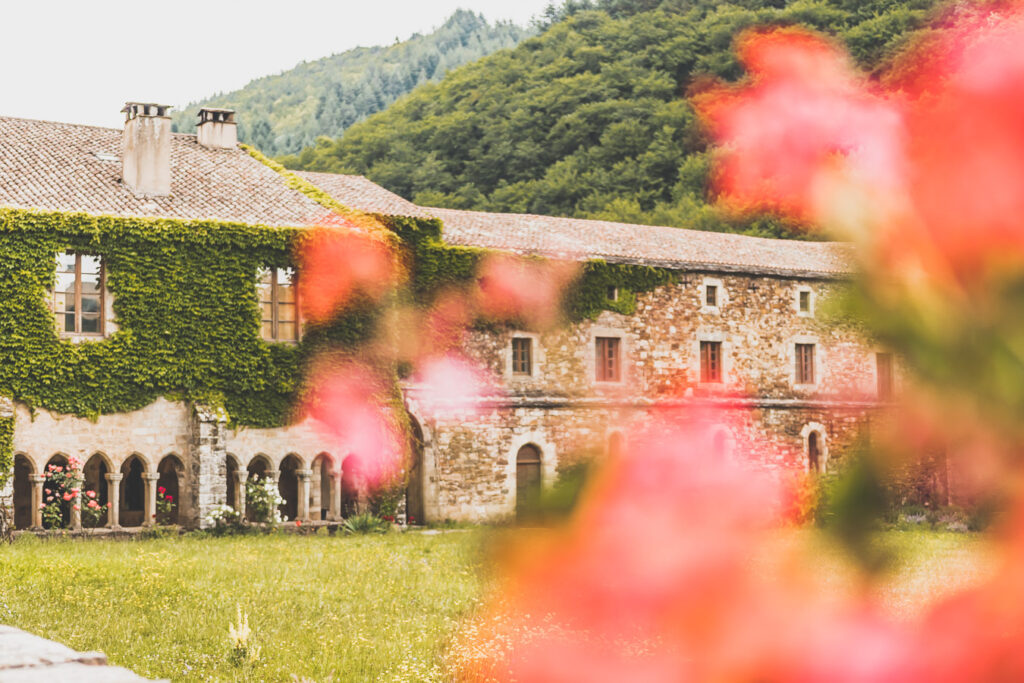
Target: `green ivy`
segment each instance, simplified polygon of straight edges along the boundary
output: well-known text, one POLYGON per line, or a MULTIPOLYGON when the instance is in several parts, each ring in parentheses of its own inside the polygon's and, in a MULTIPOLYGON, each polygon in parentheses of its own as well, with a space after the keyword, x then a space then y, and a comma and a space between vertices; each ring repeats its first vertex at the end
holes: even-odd
POLYGON ((0 418, 0 490, 5 486, 13 469, 13 440, 15 421, 13 417, 0 418))

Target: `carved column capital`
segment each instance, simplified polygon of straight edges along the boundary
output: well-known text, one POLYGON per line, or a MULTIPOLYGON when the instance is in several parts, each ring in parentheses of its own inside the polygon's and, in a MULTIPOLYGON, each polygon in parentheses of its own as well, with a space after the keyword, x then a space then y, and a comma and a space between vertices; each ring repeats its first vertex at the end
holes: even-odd
POLYGON ((119 472, 109 472, 105 474, 106 481, 113 483, 120 482, 123 478, 123 474, 119 472))

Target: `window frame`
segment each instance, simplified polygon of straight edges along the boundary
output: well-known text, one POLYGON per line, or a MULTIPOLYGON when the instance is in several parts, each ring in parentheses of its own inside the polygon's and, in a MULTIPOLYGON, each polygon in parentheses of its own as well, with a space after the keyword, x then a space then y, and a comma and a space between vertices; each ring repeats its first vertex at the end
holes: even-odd
POLYGON ((534 340, 532 337, 520 336, 514 336, 511 340, 511 374, 515 377, 521 378, 528 377, 532 377, 534 373, 534 352, 533 354, 534 340), (516 368, 520 360, 524 360, 517 355, 517 346, 525 347, 526 351, 525 364, 525 369, 516 368))
POLYGON ((813 288, 806 286, 797 286, 795 293, 795 299, 794 304, 796 312, 799 317, 810 318, 814 317, 816 298, 813 288), (807 297, 808 308, 806 310, 801 307, 802 301, 804 295, 808 296, 807 297))
POLYGON ((814 342, 808 342, 796 341, 794 348, 794 383, 798 385, 812 386, 817 384, 816 358, 817 354, 817 344, 814 342), (809 360, 806 356, 806 350, 809 350, 809 360))
POLYGON ((700 366, 700 384, 720 384, 724 383, 723 348, 723 342, 718 340, 699 340, 700 366))
MULTIPOLYGON (((60 336, 64 338, 105 338, 107 326, 106 315, 106 268, 105 259, 102 255, 73 249, 67 249, 55 256, 55 260, 62 254, 75 256, 74 285, 74 331, 66 330, 67 311, 57 312, 56 300, 57 294, 68 294, 64 292, 58 292, 55 284, 52 294, 51 305, 55 318, 55 324, 60 317, 58 328, 60 336), (82 331, 83 312, 82 307, 82 257, 92 257, 97 259, 99 263, 99 276, 98 295, 99 299, 98 322, 98 332, 86 332, 82 331)), ((54 273, 59 276, 61 272, 54 273)), ((67 304, 65 299, 65 310, 67 304)))
POLYGON ((594 374, 595 382, 604 383, 622 383, 622 357, 623 341, 621 336, 595 335, 594 340, 595 361, 594 374), (611 371, 609 374, 609 361, 611 361, 611 371))
POLYGON ((301 319, 298 282, 298 269, 293 266, 272 266, 264 265, 257 273, 257 282, 258 302, 260 309, 260 337, 264 342, 271 343, 298 344, 302 338, 302 323, 301 319), (290 286, 293 291, 293 301, 291 302, 295 309, 295 339, 280 339, 279 326, 281 322, 279 318, 279 306, 280 308, 278 274, 278 270, 292 270, 292 277, 290 286), (264 286, 261 275, 263 270, 269 270, 271 274, 271 281, 270 285, 271 298, 269 302, 264 300, 259 290, 264 286), (263 316, 263 306, 266 302, 271 304, 271 320, 267 321, 263 316), (270 321, 272 332, 272 338, 268 338, 264 335, 263 326, 270 321))
POLYGON ((720 315, 727 302, 728 296, 723 279, 706 277, 702 279, 699 291, 699 299, 698 303, 700 312, 708 314, 720 315), (708 298, 712 289, 714 292, 714 303, 708 303, 708 298))

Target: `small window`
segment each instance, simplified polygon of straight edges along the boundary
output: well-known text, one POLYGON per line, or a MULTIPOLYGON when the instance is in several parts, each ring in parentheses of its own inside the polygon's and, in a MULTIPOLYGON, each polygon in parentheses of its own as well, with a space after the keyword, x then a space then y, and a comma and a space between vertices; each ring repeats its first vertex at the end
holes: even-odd
POLYGON ((811 293, 807 290, 801 290, 799 293, 799 311, 805 313, 810 313, 811 309, 811 293))
POLYGON ((56 256, 56 285, 54 291, 54 310, 60 332, 65 335, 89 335, 102 336, 104 331, 103 317, 104 305, 103 295, 104 283, 104 269, 100 256, 70 252, 63 252, 56 256))
POLYGON ((722 342, 708 341, 700 343, 701 369, 701 383, 718 383, 722 382, 722 342))
POLYGON ((606 292, 606 298, 610 301, 619 301, 619 291, 617 287, 613 286, 608 286, 606 292))
POLYGON ((714 308, 718 307, 718 285, 707 285, 705 292, 705 305, 708 307, 714 308))
POLYGON ((620 381, 620 339, 612 337, 596 337, 596 381, 615 382, 620 381))
POLYGON ((258 285, 262 316, 261 335, 264 340, 280 342, 296 342, 299 338, 298 310, 295 284, 296 276, 293 268, 265 268, 260 271, 258 285))
POLYGON ((795 376, 797 384, 815 384, 814 362, 815 358, 815 344, 796 344, 796 361, 795 376))
POLYGON ((878 398, 883 400, 891 398, 893 394, 893 358, 891 353, 883 353, 881 352, 876 354, 876 363, 877 385, 878 398))
POLYGON ((530 338, 512 338, 512 374, 519 376, 528 376, 532 375, 532 344, 533 340, 530 338))

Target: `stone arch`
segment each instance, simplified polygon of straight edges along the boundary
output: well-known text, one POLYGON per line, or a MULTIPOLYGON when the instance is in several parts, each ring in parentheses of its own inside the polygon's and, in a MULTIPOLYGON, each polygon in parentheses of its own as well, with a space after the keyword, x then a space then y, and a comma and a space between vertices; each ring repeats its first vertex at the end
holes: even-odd
POLYGON ((311 489, 311 499, 310 514, 313 520, 322 520, 335 519, 339 516, 337 502, 339 487, 337 468, 331 455, 325 452, 316 456, 312 464, 313 479, 311 489))
POLYGON ((123 526, 137 527, 146 523, 148 487, 144 477, 148 469, 148 463, 144 457, 138 453, 134 453, 122 462, 120 470, 122 477, 119 494, 118 509, 119 523, 123 526))
POLYGON ((61 510, 62 526, 66 527, 70 524, 72 501, 67 501, 59 500, 56 492, 51 486, 48 476, 52 466, 57 467, 67 468, 71 459, 65 453, 55 453, 47 462, 43 471, 44 476, 47 476, 47 480, 43 484, 43 496, 45 502, 50 502, 51 497, 57 500, 61 510))
POLYGON ((827 433, 824 425, 816 422, 811 422, 804 426, 801 432, 801 437, 803 444, 803 461, 805 471, 814 474, 826 474, 828 461, 827 433))
POLYGON ((15 529, 26 529, 32 527, 34 509, 39 503, 33 504, 33 487, 32 476, 36 474, 34 464, 30 458, 24 454, 18 452, 14 457, 13 478, 13 520, 15 529))
POLYGON ((298 472, 304 468, 301 458, 293 453, 287 455, 281 462, 278 477, 278 489, 281 496, 284 500, 280 507, 281 514, 285 520, 294 520, 298 518, 299 504, 299 498, 301 491, 299 483, 298 472))
MULTIPOLYGON (((93 500, 98 507, 105 508, 110 501, 107 474, 114 472, 112 464, 106 455, 100 452, 96 452, 88 458, 82 468, 81 504, 84 514, 86 505, 90 507, 93 500)), ((83 526, 102 526, 110 521, 109 512, 105 509, 102 516, 93 524, 88 521, 89 515, 83 514, 82 519, 83 526)))
POLYGON ((258 453, 249 460, 247 467, 248 479, 256 481, 262 480, 269 477, 272 477, 273 467, 271 459, 266 454, 258 453))
POLYGON ((533 518, 536 514, 539 508, 543 482, 543 454, 539 446, 533 443, 528 443, 521 446, 517 451, 515 459, 516 473, 516 500, 515 507, 517 520, 521 521, 533 518))
POLYGON ((410 428, 409 449, 407 473, 407 482, 405 494, 405 511, 407 524, 423 524, 426 517, 424 487, 424 436, 422 428, 417 419, 410 414, 408 416, 410 428))
POLYGON ((158 480, 157 479, 158 503, 162 495, 164 499, 171 503, 170 511, 162 514, 158 512, 158 522, 165 524, 178 524, 184 517, 182 510, 184 503, 181 493, 185 486, 185 468, 180 458, 175 454, 171 453, 164 456, 160 461, 157 468, 158 480))

